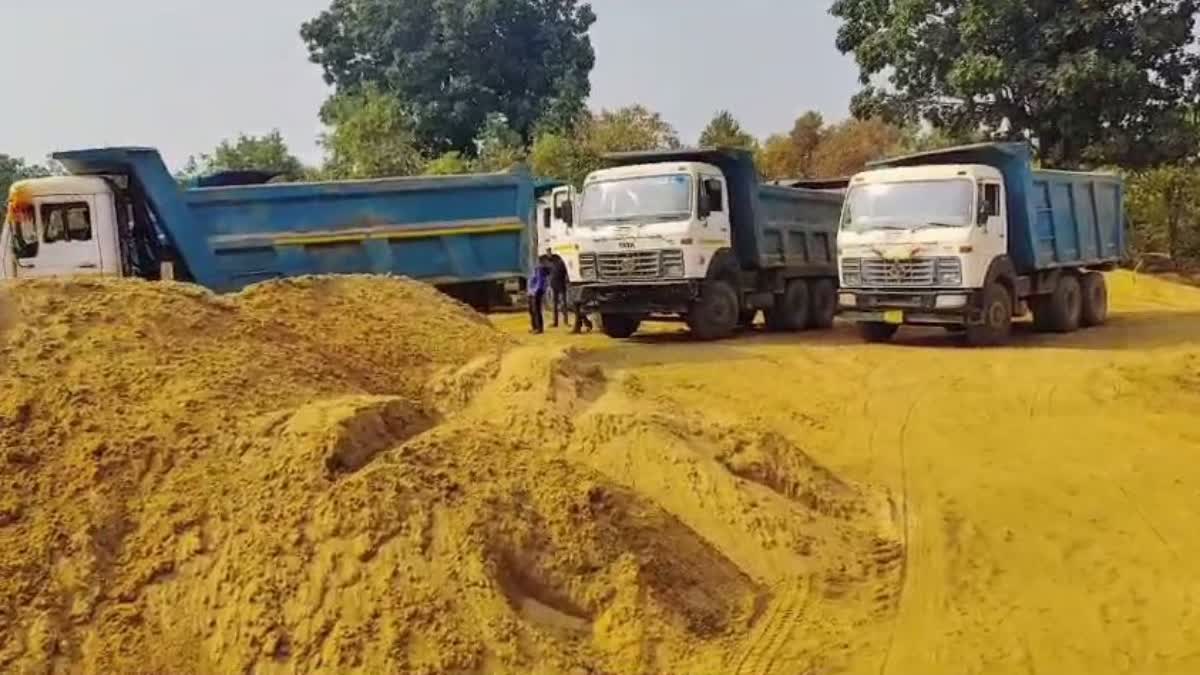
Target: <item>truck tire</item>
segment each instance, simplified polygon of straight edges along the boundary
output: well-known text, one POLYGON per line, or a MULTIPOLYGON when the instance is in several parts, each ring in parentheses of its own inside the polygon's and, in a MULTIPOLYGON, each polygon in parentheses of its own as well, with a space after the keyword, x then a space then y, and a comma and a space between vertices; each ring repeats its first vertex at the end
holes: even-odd
MULTIPOLYGON (((1048 332, 1067 333, 1077 330, 1081 324, 1083 303, 1081 286, 1078 276, 1068 273, 1060 276, 1057 285, 1050 295, 1043 299, 1042 313, 1046 316, 1043 324, 1048 332)), ((1035 323, 1038 323, 1035 309, 1035 323)))
POLYGON ((808 326, 811 319, 811 298, 809 284, 803 279, 791 279, 787 284, 784 292, 775 297, 775 307, 766 311, 767 326, 771 331, 802 331, 808 326))
POLYGON ((693 304, 686 318, 687 325, 695 338, 706 341, 722 339, 730 336, 736 331, 740 314, 738 296, 731 284, 723 280, 711 280, 704 283, 700 296, 693 304))
POLYGON ((640 327, 641 320, 636 316, 624 314, 601 314, 601 326, 602 330, 608 337, 616 339, 625 339, 634 335, 640 327))
POLYGON ((981 306, 983 323, 966 326, 966 340, 970 346, 996 346, 1006 343, 1010 337, 1012 330, 1013 300, 1007 288, 998 283, 992 282, 984 289, 981 306))
POLYGON ((833 327, 838 305, 837 287, 831 279, 818 279, 810 284, 810 296, 811 302, 809 327, 818 330, 827 330, 833 327))
POLYGON ((872 343, 882 343, 889 342, 895 335, 899 329, 898 325, 876 322, 866 322, 858 324, 860 334, 865 341, 872 343))
POLYGON ((1098 272, 1088 272, 1080 279, 1082 303, 1081 318, 1082 325, 1086 327, 1093 327, 1103 325, 1108 319, 1108 292, 1104 275, 1098 272))

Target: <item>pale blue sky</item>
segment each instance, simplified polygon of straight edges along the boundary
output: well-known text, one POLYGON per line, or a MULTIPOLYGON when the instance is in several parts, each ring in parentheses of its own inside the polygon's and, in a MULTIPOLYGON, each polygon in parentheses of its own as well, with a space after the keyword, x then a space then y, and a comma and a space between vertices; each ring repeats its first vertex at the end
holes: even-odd
MULTIPOLYGON (((173 166, 239 132, 263 133, 279 127, 293 150, 307 162, 319 161, 317 109, 329 92, 298 35, 299 25, 328 5, 329 0, 0 0, 0 21, 5 65, 0 71, 0 152, 39 160, 52 150, 120 144, 152 145, 160 148, 173 166)), ((850 95, 857 89, 855 65, 833 47, 837 22, 827 14, 828 0, 593 0, 598 20, 591 33, 597 54, 591 105, 596 108, 640 102, 658 111, 691 143, 715 110, 728 107, 756 136, 786 129, 801 110, 818 109, 830 120, 845 118, 850 95)))

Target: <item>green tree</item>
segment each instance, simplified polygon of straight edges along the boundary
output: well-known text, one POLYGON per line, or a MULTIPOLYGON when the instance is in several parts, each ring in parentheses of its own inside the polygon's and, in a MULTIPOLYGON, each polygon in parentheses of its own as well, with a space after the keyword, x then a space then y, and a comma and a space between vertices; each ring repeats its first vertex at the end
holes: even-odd
POLYGON ((676 130, 658 114, 641 105, 632 105, 626 107, 577 117, 568 130, 547 130, 538 135, 529 152, 529 160, 535 175, 565 179, 579 186, 588 174, 604 166, 603 155, 612 152, 672 149, 681 146, 676 130))
POLYGON ((449 151, 430 161, 426 164, 422 172, 423 174, 436 176, 457 175, 471 173, 473 169, 471 161, 457 151, 449 151))
POLYGON ((475 168, 483 172, 505 171, 524 161, 526 154, 522 136, 511 128, 506 117, 501 113, 492 113, 487 118, 476 140, 477 156, 475 168))
POLYGON ((1166 166, 1135 173, 1127 177, 1127 193, 1126 198, 1132 237, 1131 247, 1136 257, 1164 256, 1175 262, 1185 258, 1200 258, 1200 171, 1191 166, 1166 166))
POLYGON ((1062 167, 1110 161, 1137 167, 1194 153, 1195 135, 1178 111, 1193 98, 1199 60, 1194 31, 1198 0, 1036 0, 909 0, 903 3, 874 0, 835 0, 830 12, 844 21, 836 38, 839 50, 856 55, 864 88, 853 100, 854 114, 863 119, 882 115, 893 121, 911 123, 922 120, 956 135, 981 130, 990 136, 1028 138, 1038 147, 1042 160, 1062 167), (874 87, 869 83, 886 77, 887 87, 874 87))
POLYGON ((254 170, 272 172, 288 180, 295 180, 304 176, 305 168, 300 160, 291 154, 280 132, 275 130, 263 136, 241 134, 234 140, 223 140, 212 153, 189 157, 183 171, 184 176, 193 177, 234 170, 254 170))
POLYGON ((320 139, 326 153, 324 175, 336 179, 405 176, 420 173, 427 163, 424 157, 417 149, 412 121, 404 107, 392 96, 369 86, 356 93, 338 95, 326 102, 322 110, 322 119, 332 129, 320 139))
POLYGON ((300 29, 313 61, 323 68, 326 81, 342 95, 372 84, 403 102, 413 121, 413 131, 421 151, 437 154, 454 149, 472 157, 476 150, 474 142, 489 113, 502 113, 511 127, 527 142, 540 118, 562 123, 581 113, 590 90, 589 78, 595 59, 588 32, 596 17, 588 4, 572 0, 333 0, 330 7, 300 29))
POLYGON ((581 186, 583 181, 589 173, 598 169, 603 165, 599 152, 592 147, 585 135, 576 134, 566 135, 555 132, 545 132, 538 136, 530 150, 529 159, 532 171, 538 176, 563 179, 577 186, 581 186))
POLYGON ((756 150, 758 145, 756 140, 751 134, 747 133, 729 111, 721 110, 716 113, 699 137, 699 146, 704 147, 721 147, 742 148, 750 150, 756 150))
POLYGON ((662 119, 661 115, 637 104, 614 110, 604 110, 583 123, 577 130, 583 136, 583 140, 596 152, 643 151, 680 148, 679 137, 674 127, 662 119))
POLYGON ((0 153, 0 220, 2 220, 7 210, 7 202, 11 185, 17 181, 51 175, 51 171, 45 166, 28 164, 25 160, 0 153))

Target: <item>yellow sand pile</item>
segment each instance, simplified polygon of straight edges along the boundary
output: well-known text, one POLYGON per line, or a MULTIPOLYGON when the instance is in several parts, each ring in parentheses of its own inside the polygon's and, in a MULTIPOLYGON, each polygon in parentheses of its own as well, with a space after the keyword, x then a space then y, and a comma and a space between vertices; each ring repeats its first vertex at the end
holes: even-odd
POLYGON ((518 349, 484 319, 424 286, 400 280, 341 278, 272 283, 224 299, 180 285, 106 281, 22 282, 0 293, 0 672, 370 672, 461 673, 767 672, 779 666, 830 667, 843 661, 835 645, 871 612, 892 612, 902 558, 887 501, 872 499, 809 460, 795 441, 747 427, 717 425, 662 398, 647 396, 636 378, 581 367, 572 352, 518 349), (798 611, 814 617, 810 634, 791 634, 798 611))

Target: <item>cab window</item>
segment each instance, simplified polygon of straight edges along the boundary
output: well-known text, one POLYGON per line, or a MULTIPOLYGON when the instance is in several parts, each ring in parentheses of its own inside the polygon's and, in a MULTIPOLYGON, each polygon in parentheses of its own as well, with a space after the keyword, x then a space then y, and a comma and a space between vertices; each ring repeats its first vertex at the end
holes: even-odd
POLYGON ((32 210, 15 215, 15 222, 11 223, 12 238, 11 244, 14 255, 19 259, 37 258, 39 247, 39 238, 32 210))
POLYGON ((47 204, 41 205, 41 218, 45 243, 53 243, 63 241, 90 241, 92 237, 92 229, 89 206, 84 202, 70 202, 72 203, 47 204))

